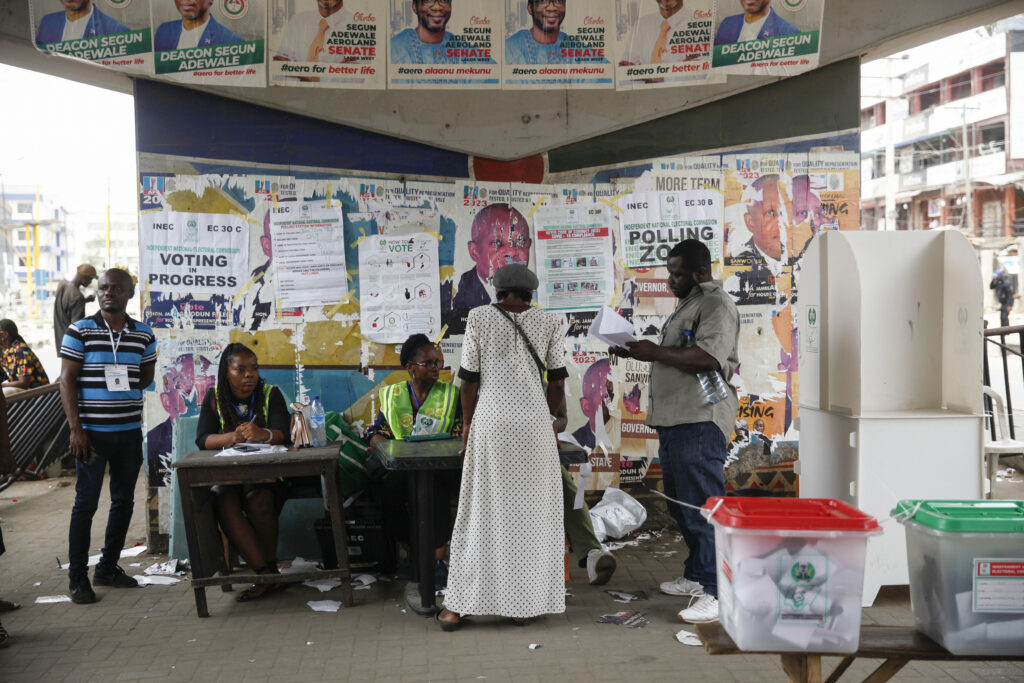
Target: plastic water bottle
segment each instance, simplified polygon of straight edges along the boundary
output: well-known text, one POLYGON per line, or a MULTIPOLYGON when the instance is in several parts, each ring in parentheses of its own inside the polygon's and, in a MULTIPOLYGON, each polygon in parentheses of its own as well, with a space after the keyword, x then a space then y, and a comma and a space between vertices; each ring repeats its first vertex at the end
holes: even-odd
MULTIPOLYGON (((721 372, 714 370, 701 372, 696 375, 701 387, 706 403, 712 405, 726 399, 729 395, 724 378, 723 379, 721 372)), ((684 332, 684 347, 694 347, 696 344, 692 331, 688 330, 684 332)))
POLYGON ((317 448, 326 446, 326 426, 325 411, 318 395, 313 397, 310 407, 310 420, 311 440, 312 446, 317 448))

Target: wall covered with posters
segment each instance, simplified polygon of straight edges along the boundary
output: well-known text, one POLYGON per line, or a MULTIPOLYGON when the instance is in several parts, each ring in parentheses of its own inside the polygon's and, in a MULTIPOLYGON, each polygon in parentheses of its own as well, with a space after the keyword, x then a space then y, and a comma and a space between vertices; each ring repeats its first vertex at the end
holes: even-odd
MULTIPOLYGON (((461 162, 450 153, 396 140, 374 170, 364 167, 380 137, 353 133, 338 163, 361 167, 359 171, 301 164, 290 138, 284 139, 271 164, 170 154, 174 144, 189 150, 180 130, 139 130, 141 288, 144 320, 155 329, 160 345, 156 390, 147 394, 145 409, 149 479, 156 501, 169 502, 167 463, 194 448, 190 440, 174 439, 176 420, 196 415, 205 390, 215 382, 219 353, 228 342, 244 342, 256 351, 265 379, 280 387, 289 402, 320 394, 328 410, 341 411, 355 428, 367 428, 377 411, 377 388, 404 379, 395 341, 420 330, 440 341, 448 368, 457 371, 467 311, 494 299, 489 277, 503 263, 527 262, 542 280, 538 299, 564 316, 567 332, 569 438, 592 450, 589 488, 658 486, 657 439, 644 424, 647 402, 647 364, 609 357, 606 345, 586 335, 598 310, 606 304, 631 321, 635 335, 655 339, 674 304, 662 265, 672 244, 692 236, 707 242, 715 259, 714 270, 741 308, 740 368, 731 380, 741 393, 740 409, 729 449, 728 487, 795 493, 798 330, 792 312, 799 293, 800 261, 809 239, 819 230, 856 229, 859 176, 857 134, 770 144, 755 149, 708 155, 653 159, 615 168, 558 174, 546 184, 478 182, 464 176, 402 175, 401 165, 444 168, 457 174, 461 162)), ((242 141, 266 124, 259 120, 234 132, 242 141)), ((135 105, 144 118, 148 104, 142 89, 135 105)))

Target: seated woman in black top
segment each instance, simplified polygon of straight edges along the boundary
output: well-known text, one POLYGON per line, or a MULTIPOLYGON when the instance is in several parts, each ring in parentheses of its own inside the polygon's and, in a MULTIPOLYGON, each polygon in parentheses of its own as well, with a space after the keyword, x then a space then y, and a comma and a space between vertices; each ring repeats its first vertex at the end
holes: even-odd
MULTIPOLYGON (((201 405, 196 441, 198 448, 209 450, 227 448, 243 442, 281 444, 290 442, 290 417, 284 398, 279 389, 266 383, 260 378, 257 357, 250 349, 239 343, 230 343, 221 355, 216 386, 208 391, 201 405)), ((249 566, 261 575, 278 573, 275 560, 278 538, 278 515, 286 497, 284 483, 258 484, 215 486, 217 517, 221 528, 249 566)), ((256 584, 238 596, 238 601, 254 600, 287 584, 256 584)))

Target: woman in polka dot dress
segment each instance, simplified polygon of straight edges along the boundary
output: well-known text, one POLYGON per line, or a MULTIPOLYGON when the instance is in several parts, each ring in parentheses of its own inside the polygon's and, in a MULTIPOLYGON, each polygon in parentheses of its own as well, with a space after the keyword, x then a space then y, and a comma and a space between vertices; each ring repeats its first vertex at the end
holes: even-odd
POLYGON ((530 306, 531 292, 537 288, 537 277, 523 265, 509 265, 497 270, 493 279, 499 304, 474 308, 469 315, 463 344, 461 368, 465 456, 458 511, 451 543, 449 579, 444 610, 437 616, 442 629, 455 630, 462 614, 506 616, 521 625, 534 616, 565 611, 563 505, 557 444, 551 418, 564 396, 564 332, 560 317, 530 306), (523 334, 546 365, 548 383, 545 389, 539 368, 523 334))

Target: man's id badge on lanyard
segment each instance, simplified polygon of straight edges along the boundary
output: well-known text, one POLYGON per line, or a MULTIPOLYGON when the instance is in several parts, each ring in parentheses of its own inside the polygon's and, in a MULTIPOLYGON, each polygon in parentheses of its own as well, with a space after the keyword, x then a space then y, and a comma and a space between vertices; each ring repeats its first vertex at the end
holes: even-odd
POLYGON ((127 391, 131 390, 129 379, 127 366, 115 364, 116 365, 108 365, 104 367, 105 378, 107 390, 112 392, 127 391))

